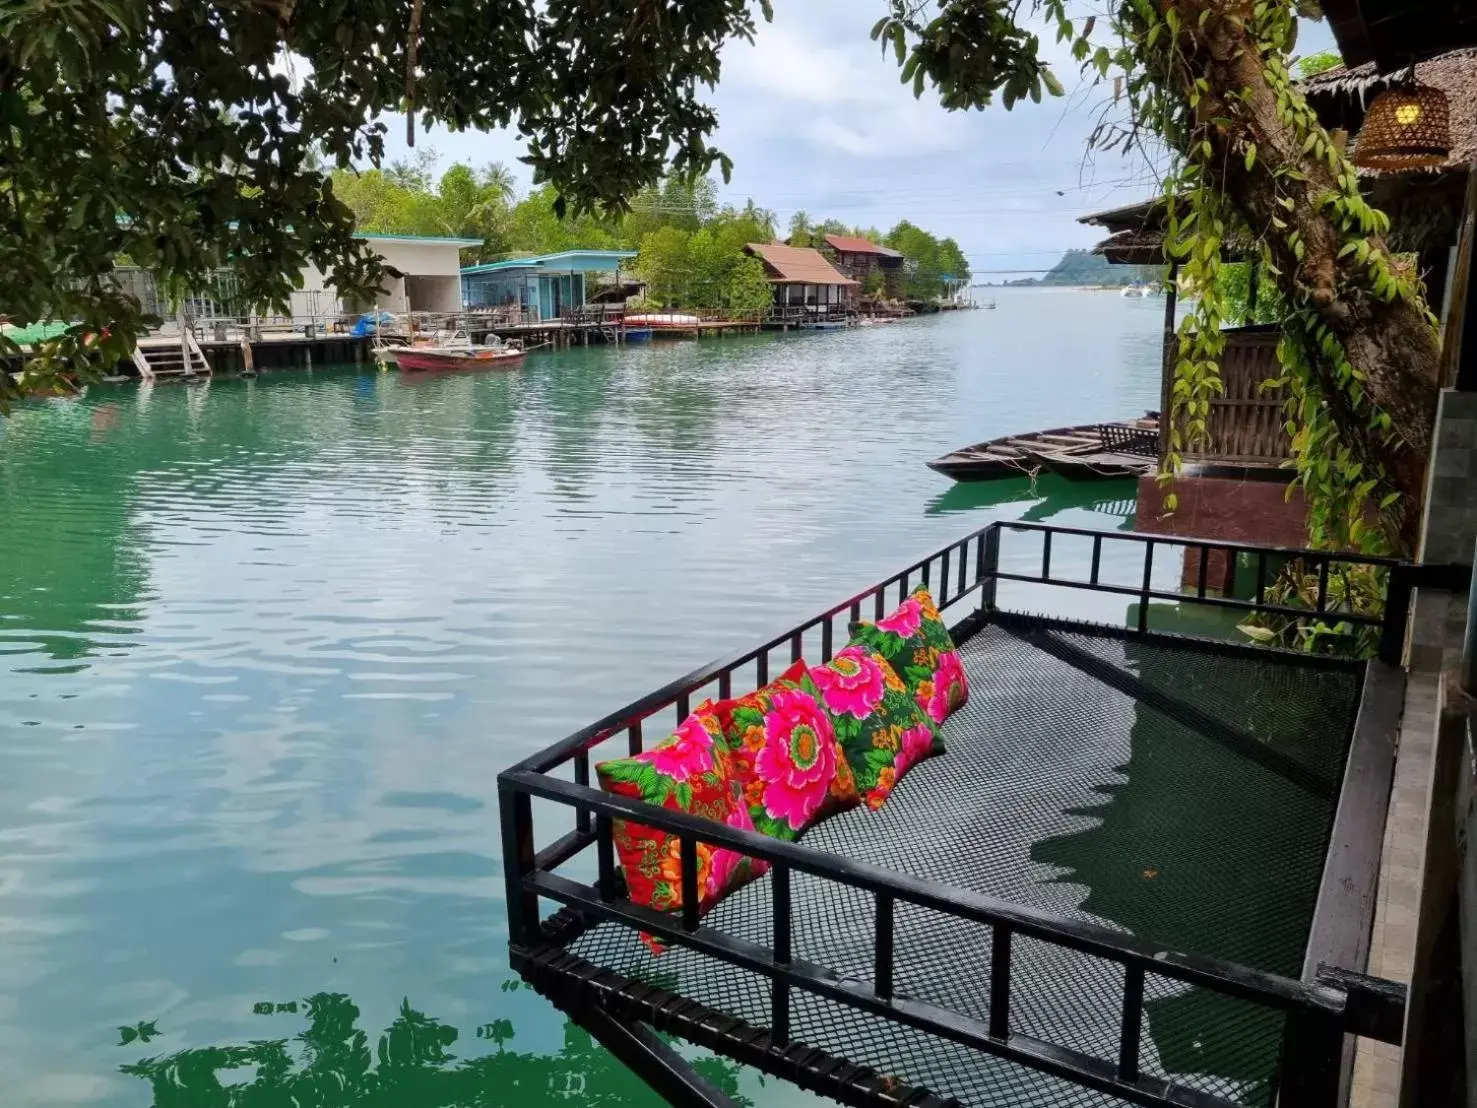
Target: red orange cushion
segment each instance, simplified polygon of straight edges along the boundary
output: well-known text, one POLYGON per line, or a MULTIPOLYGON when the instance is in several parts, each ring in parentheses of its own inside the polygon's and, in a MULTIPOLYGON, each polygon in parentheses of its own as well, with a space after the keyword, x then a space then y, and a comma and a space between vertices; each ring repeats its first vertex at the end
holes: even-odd
POLYGON ((717 715, 733 758, 733 777, 740 783, 754 829, 772 837, 793 841, 804 829, 833 812, 856 804, 859 798, 849 764, 837 746, 831 719, 820 703, 814 686, 807 687, 805 662, 797 661, 776 680, 746 696, 704 704, 717 715))
POLYGON ((935 752, 936 728, 883 655, 863 644, 851 644, 837 653, 830 662, 808 668, 807 680, 831 718, 836 739, 852 772, 860 798, 872 809, 880 808, 903 775, 920 760, 935 752))
MULTIPOLYGON (((755 829, 732 774, 731 758, 716 716, 701 709, 686 718, 669 738, 635 756, 611 760, 595 765, 598 778, 604 790, 672 810, 682 811, 744 830, 755 829)), ((678 911, 683 907, 679 836, 631 821, 616 820, 611 831, 631 901, 661 911, 678 911)), ((705 912, 731 891, 768 870, 768 863, 729 849, 699 842, 697 846, 699 909, 705 912)))
POLYGON ((951 637, 927 588, 920 585, 888 616, 876 622, 861 621, 851 624, 852 641, 870 647, 887 659, 918 703, 936 726, 940 726, 952 712, 964 704, 968 694, 966 675, 951 637))

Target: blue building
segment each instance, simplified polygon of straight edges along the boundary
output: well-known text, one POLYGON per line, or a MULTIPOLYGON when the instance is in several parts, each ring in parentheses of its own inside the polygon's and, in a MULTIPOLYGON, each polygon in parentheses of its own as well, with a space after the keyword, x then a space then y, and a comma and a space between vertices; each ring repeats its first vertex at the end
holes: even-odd
POLYGON ((636 251, 616 250, 573 250, 547 255, 511 259, 467 267, 461 270, 462 301, 466 309, 518 306, 532 311, 538 320, 558 318, 565 309, 582 306, 586 297, 585 274, 593 272, 619 274, 622 267, 636 257, 636 251))

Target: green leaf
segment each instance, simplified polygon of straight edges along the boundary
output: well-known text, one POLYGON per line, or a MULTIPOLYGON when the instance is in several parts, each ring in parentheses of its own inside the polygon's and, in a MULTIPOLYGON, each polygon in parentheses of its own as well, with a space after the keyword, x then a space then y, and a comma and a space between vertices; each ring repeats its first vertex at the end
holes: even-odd
POLYGON ((1257 148, 1255 143, 1249 143, 1245 155, 1245 167, 1247 171, 1251 171, 1255 164, 1257 152, 1257 148))

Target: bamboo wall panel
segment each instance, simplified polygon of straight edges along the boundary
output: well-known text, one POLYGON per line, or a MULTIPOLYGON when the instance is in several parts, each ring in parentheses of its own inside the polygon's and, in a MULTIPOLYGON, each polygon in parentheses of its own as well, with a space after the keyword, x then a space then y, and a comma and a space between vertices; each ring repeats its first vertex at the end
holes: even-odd
POLYGON ((1277 465, 1291 456, 1290 440, 1285 429, 1282 391, 1263 389, 1264 382, 1281 376, 1276 353, 1278 333, 1264 331, 1228 332, 1220 370, 1224 393, 1211 400, 1208 424, 1208 442, 1198 449, 1185 451, 1185 462, 1205 464, 1277 465))

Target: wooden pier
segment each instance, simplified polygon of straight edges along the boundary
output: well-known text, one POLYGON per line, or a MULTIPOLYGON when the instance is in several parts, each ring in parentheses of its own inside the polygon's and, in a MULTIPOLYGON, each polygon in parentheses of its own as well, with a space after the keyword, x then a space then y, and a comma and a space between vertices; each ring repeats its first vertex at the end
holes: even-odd
MULTIPOLYGON (((516 306, 455 312, 400 314, 383 326, 384 337, 392 342, 462 331, 478 344, 492 337, 520 342, 527 349, 564 349, 595 344, 622 345, 636 337, 643 339, 703 339, 777 331, 850 327, 860 322, 854 313, 824 315, 799 305, 744 312, 704 309, 664 312, 628 312, 623 305, 593 304, 567 309, 556 319, 539 319, 534 312, 516 306)), ((250 375, 258 371, 373 362, 375 337, 352 334, 358 316, 217 318, 188 320, 183 332, 173 329, 140 338, 137 351, 117 368, 118 379, 203 378, 212 375, 250 375)))

